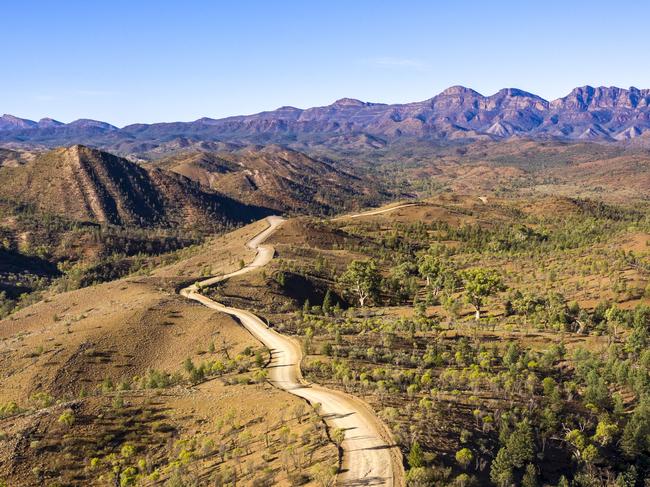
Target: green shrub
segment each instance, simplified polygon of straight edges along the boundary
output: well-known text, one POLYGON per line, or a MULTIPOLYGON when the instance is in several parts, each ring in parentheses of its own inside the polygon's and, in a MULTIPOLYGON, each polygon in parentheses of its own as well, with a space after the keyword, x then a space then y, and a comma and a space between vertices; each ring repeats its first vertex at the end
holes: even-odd
POLYGON ((67 409, 60 415, 57 421, 61 424, 68 427, 72 426, 75 422, 76 418, 74 413, 71 409, 67 409))

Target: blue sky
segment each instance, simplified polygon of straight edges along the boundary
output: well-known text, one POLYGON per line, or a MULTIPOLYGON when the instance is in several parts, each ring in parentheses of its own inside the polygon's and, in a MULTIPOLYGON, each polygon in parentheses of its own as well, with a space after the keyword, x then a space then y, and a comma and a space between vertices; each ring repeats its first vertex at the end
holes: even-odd
POLYGON ((40 1, 5 1, 0 9, 3 42, 0 82, 0 112, 36 119, 48 116, 67 122, 80 118, 102 119, 120 126, 135 122, 171 121, 252 113, 285 105, 304 107, 328 104, 343 96, 388 103, 417 101, 429 98, 450 85, 462 84, 489 95, 503 87, 517 87, 550 99, 565 95, 571 88, 587 84, 650 87, 650 64, 646 61, 650 40, 647 31, 650 2, 560 1, 383 1, 379 0, 227 1, 180 0, 40 1))

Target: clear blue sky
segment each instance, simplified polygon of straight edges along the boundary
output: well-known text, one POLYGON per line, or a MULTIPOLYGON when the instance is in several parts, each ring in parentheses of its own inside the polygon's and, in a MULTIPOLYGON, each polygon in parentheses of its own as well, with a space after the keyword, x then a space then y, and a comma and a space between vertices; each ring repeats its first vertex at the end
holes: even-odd
POLYGON ((285 105, 304 107, 328 104, 342 96, 382 102, 407 102, 428 99, 450 85, 461 84, 490 95, 502 87, 518 87, 551 99, 565 95, 572 87, 587 84, 650 87, 650 63, 646 60, 650 41, 646 24, 650 14, 650 2, 640 0, 624 2, 564 0, 527 1, 396 1, 334 0, 130 1, 35 1, 5 1, 0 9, 3 45, 0 57, 0 112, 36 119, 48 116, 67 122, 80 118, 94 118, 120 125, 136 122, 171 121, 252 113, 285 105))

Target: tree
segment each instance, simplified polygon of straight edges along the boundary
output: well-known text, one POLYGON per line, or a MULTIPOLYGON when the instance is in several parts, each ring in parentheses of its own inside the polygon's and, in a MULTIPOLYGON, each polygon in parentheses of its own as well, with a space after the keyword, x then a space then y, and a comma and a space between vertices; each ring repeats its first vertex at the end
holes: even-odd
POLYGON ((412 468, 408 471, 407 476, 407 485, 410 487, 428 487, 433 485, 434 476, 432 470, 424 467, 418 467, 416 468, 412 468))
POLYGON ((507 448, 503 447, 498 451, 497 455, 491 464, 490 477, 493 483, 500 487, 505 487, 510 486, 513 482, 513 474, 512 465, 508 457, 508 453, 507 448))
POLYGON ((336 428, 332 430, 331 436, 332 440, 339 449, 345 439, 345 431, 339 428, 336 428))
POLYGON ((521 468, 532 461, 534 457, 534 448, 533 435, 531 427, 527 419, 517 423, 514 431, 502 439, 504 446, 500 449, 492 463, 491 468, 490 477, 495 484, 502 487, 508 486, 513 483, 514 474, 513 472, 515 468, 521 468))
POLYGON ((461 275, 463 280, 466 301, 475 308, 475 316, 477 321, 480 320, 481 310, 487 298, 504 289, 500 276, 496 271, 488 269, 477 268, 464 271, 461 275))
POLYGON ((453 297, 452 295, 445 295, 441 301, 441 303, 450 320, 458 318, 459 314, 460 314, 461 302, 453 297))
POLYGON ((186 358, 183 364, 183 367, 185 371, 189 374, 194 370, 195 370, 195 366, 190 357, 186 358))
POLYGON ((394 266, 390 269, 389 276, 382 282, 384 291, 390 294, 394 303, 399 304, 413 300, 417 292, 417 282, 413 276, 417 271, 415 265, 407 261, 394 266))
POLYGON ((331 292, 329 288, 328 288, 325 294, 322 304, 322 308, 323 314, 327 316, 329 315, 331 311, 332 303, 331 292))
POLYGON ((577 429, 574 429, 566 433, 565 438, 568 443, 574 448, 574 454, 576 458, 580 459, 582 451, 586 448, 587 444, 587 439, 581 431, 577 429))
POLYGON ((329 487, 333 485, 336 478, 337 468, 338 467, 326 465, 321 463, 314 469, 313 474, 315 479, 319 486, 324 487, 329 487))
POLYGON ((122 446, 122 447, 120 451, 121 456, 124 458, 128 458, 132 457, 135 453, 135 447, 131 444, 127 443, 122 446))
POLYGON ((630 465, 626 470, 626 471, 621 473, 617 476, 615 485, 618 487, 634 487, 637 485, 638 475, 636 467, 634 465, 630 465))
POLYGON ((628 337, 626 344, 626 349, 632 353, 637 357, 650 346, 650 307, 646 306, 638 306, 635 310, 634 315, 632 331, 628 337))
POLYGON ((192 384, 195 385, 201 382, 205 379, 205 371, 202 365, 201 367, 197 368, 193 368, 189 373, 189 379, 192 384))
POLYGON ((303 347, 304 351, 307 355, 311 354, 312 348, 312 341, 314 334, 314 330, 310 327, 308 327, 305 331, 305 337, 303 343, 303 347))
POLYGON ((609 421, 607 417, 598 422, 594 436, 592 438, 593 440, 598 442, 601 446, 606 446, 611 443, 614 438, 618 432, 618 425, 614 422, 609 421))
POLYGON ((475 480, 472 476, 471 478, 467 473, 463 473, 459 475, 453 480, 452 486, 457 487, 468 487, 473 485, 475 480))
POLYGON ((585 448, 581 453, 582 460, 588 465, 592 465, 598 458, 599 455, 598 448, 591 444, 585 447, 585 448))
MULTIPOLYGON (((423 258, 419 264, 418 269, 419 274, 422 278, 426 279, 427 286, 431 286, 432 284, 436 283, 441 273, 442 269, 442 265, 440 259, 429 254, 426 254, 423 258)), ((438 286, 435 288, 435 295, 439 290, 438 286)))
POLYGON ((532 430, 528 421, 525 420, 518 423, 506 442, 506 447, 511 465, 516 468, 521 468, 527 463, 533 460, 534 454, 534 446, 532 430))
POLYGON ((261 370, 256 370, 253 374, 253 379, 256 383, 260 384, 266 381, 268 377, 268 371, 264 369, 259 369, 261 370))
POLYGON ((537 476, 537 470, 533 464, 527 464, 521 483, 522 487, 538 487, 537 476))
POLYGON ((408 457, 408 462, 411 469, 415 468, 424 467, 424 456, 420 445, 418 441, 414 440, 411 446, 408 457))
POLYGON ((347 291, 356 297, 361 307, 363 307, 368 299, 377 299, 379 292, 380 275, 374 260, 368 260, 364 261, 356 260, 350 263, 345 271, 339 278, 340 283, 347 288, 347 291))
POLYGON ((621 309, 616 306, 612 306, 605 312, 605 316, 610 334, 609 341, 617 341, 618 331, 619 327, 626 323, 627 319, 627 312, 621 309))
POLYGON ((642 398, 629 419, 624 429, 620 447, 628 458, 637 458, 641 455, 650 455, 650 399, 646 398, 642 398))

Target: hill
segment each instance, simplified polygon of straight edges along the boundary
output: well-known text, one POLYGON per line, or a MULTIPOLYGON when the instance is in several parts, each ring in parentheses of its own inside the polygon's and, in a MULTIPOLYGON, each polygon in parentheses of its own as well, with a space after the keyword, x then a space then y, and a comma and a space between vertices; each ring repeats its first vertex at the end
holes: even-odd
POLYGON ((175 226, 215 227, 249 221, 265 214, 267 210, 243 205, 227 197, 208 190, 191 181, 176 174, 157 169, 145 169, 136 164, 104 152, 78 145, 68 148, 61 148, 40 155, 28 164, 17 167, 2 168, 0 175, 4 183, 0 189, 0 198, 30 204, 39 211, 81 221, 88 221, 103 224, 170 227, 175 226))
POLYGON ((0 485, 23 486, 59 484, 73 486, 100 485, 190 485, 237 484, 246 485, 295 485, 297 475, 301 484, 317 485, 314 472, 337 465, 337 449, 328 439, 323 423, 302 401, 265 383, 262 367, 269 355, 256 339, 230 317, 193 304, 176 294, 175 287, 189 279, 198 279, 207 264, 225 272, 237 269, 239 259, 251 260, 253 252, 241 244, 261 230, 259 222, 208 242, 197 252, 187 253, 173 265, 161 267, 146 276, 136 276, 69 292, 60 293, 0 321, 0 375, 4 384, 0 391, 0 485), (189 364, 208 373, 203 378, 189 377, 189 364), (299 467, 287 467, 299 458, 299 467))
POLYGON ((275 145, 263 147, 248 147, 237 150, 210 152, 184 152, 155 162, 155 166, 164 168, 187 177, 232 198, 247 204, 262 206, 281 212, 329 214, 343 210, 349 210, 376 204, 390 196, 388 192, 381 189, 381 184, 370 174, 361 178, 341 169, 330 162, 310 157, 303 153, 275 145))

